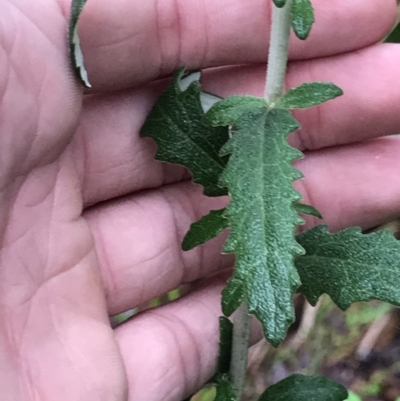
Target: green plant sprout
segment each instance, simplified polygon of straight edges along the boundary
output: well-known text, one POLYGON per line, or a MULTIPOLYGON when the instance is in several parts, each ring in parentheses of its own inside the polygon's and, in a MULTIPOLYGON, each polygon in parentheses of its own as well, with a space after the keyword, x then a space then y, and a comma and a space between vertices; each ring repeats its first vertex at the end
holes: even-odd
MULTIPOLYGON (((242 396, 246 371, 251 318, 252 314, 261 322, 265 338, 276 348, 284 339, 288 328, 294 321, 293 295, 297 292, 302 293, 313 306, 325 292, 343 311, 355 302, 376 299, 400 306, 400 245, 388 230, 364 235, 359 228, 351 228, 332 234, 323 224, 298 235, 294 232, 304 222, 300 214, 322 217, 312 205, 303 204, 301 196, 293 187, 293 182, 303 177, 291 163, 302 157, 302 153, 288 144, 287 137, 301 127, 292 115, 292 110, 313 107, 342 95, 342 90, 330 82, 311 82, 284 92, 290 34, 292 30, 299 39, 306 40, 314 22, 314 11, 310 0, 272 0, 272 22, 264 98, 249 96, 231 96, 225 99, 203 92, 200 84, 201 72, 188 72, 182 67, 176 74, 153 108, 142 128, 141 136, 152 138, 158 145, 156 157, 159 161, 183 165, 192 172, 194 182, 203 186, 204 194, 211 197, 229 195, 230 203, 225 209, 215 210, 192 225, 182 244, 183 250, 189 250, 213 238, 226 229, 231 231, 222 252, 235 254, 236 260, 234 272, 222 294, 222 309, 224 316, 220 318, 220 351, 217 373, 210 382, 216 386, 216 401, 240 401, 242 396), (234 314, 233 324, 229 318, 234 314)), ((259 401, 345 401, 349 394, 344 387, 324 377, 293 375, 270 387, 260 396, 259 401)), ((79 15, 86 0, 73 1, 70 34, 72 59, 78 75, 85 86, 89 84, 77 33, 79 15)))

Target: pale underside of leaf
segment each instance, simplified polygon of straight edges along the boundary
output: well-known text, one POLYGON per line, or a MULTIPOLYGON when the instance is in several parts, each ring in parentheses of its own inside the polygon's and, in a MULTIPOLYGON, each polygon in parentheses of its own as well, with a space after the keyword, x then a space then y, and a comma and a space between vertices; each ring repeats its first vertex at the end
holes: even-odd
MULTIPOLYGON (((205 194, 209 196, 221 196, 227 194, 227 190, 219 185, 218 181, 228 159, 219 157, 219 150, 229 137, 228 127, 211 127, 205 123, 203 107, 210 107, 202 105, 202 94, 199 81, 200 74, 194 73, 194 80, 192 74, 185 77, 183 68, 176 75, 166 90, 161 96, 148 117, 141 131, 141 136, 154 138, 158 146, 156 157, 159 161, 183 165, 192 172, 194 182, 203 186, 205 194)), ((212 100, 217 101, 216 96, 212 100)), ((208 96, 208 101, 212 101, 208 96)))
POLYGON ((343 401, 347 399, 348 393, 345 387, 325 377, 319 376, 304 376, 299 374, 295 374, 271 386, 263 393, 259 399, 259 401, 343 401))
MULTIPOLYGON (((256 315, 263 325, 266 338, 276 347, 284 337, 288 326, 294 319, 292 297, 300 283, 298 275, 293 263, 294 256, 302 254, 303 250, 295 240, 294 229, 303 222, 296 212, 294 204, 301 198, 298 192, 293 189, 292 182, 303 176, 291 164, 294 160, 302 156, 300 152, 289 146, 286 141, 287 136, 299 127, 288 110, 276 109, 269 110, 265 107, 243 113, 238 110, 239 117, 234 125, 235 134, 220 151, 222 155, 230 154, 229 162, 221 178, 222 184, 228 188, 231 200, 225 214, 230 223, 231 232, 224 249, 225 252, 234 252, 236 256, 235 272, 223 294, 223 305, 225 311, 231 312, 238 307, 238 292, 247 298, 250 313, 256 315)), ((213 113, 214 122, 218 122, 218 115, 213 113)), ((216 104, 220 109, 222 104, 216 104)))
POLYGON ((72 63, 78 77, 84 86, 91 89, 91 85, 88 78, 88 74, 84 64, 84 59, 81 47, 80 42, 78 31, 78 23, 80 15, 87 0, 73 0, 72 2, 69 29, 69 40, 72 63))
POLYGON ((400 244, 389 231, 381 231, 369 234, 363 234, 359 228, 350 228, 334 234, 329 233, 326 226, 318 226, 297 236, 297 241, 306 249, 306 254, 296 258, 295 264, 298 270, 302 283, 299 291, 305 295, 311 304, 315 305, 321 295, 327 293, 342 310, 347 309, 352 303, 376 299, 400 306, 400 244))
MULTIPOLYGON (((177 82, 179 87, 182 92, 186 91, 192 83, 199 82, 201 77, 201 71, 197 71, 180 77, 182 78, 177 82)), ((205 113, 213 106, 218 102, 223 99, 213 94, 207 92, 201 91, 200 95, 200 99, 201 103, 204 113, 205 113)))

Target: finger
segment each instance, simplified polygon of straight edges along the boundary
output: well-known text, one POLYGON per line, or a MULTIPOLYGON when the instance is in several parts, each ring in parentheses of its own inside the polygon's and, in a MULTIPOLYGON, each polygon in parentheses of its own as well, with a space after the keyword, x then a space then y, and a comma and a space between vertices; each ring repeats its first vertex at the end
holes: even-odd
POLYGON ((294 182, 294 186, 300 190, 306 203, 314 205, 325 216, 323 221, 306 216, 306 225, 301 226, 302 230, 321 223, 327 223, 332 230, 336 231, 349 226, 358 226, 366 230, 377 226, 382 223, 392 221, 400 216, 400 183, 398 177, 398 173, 400 166, 399 154, 400 150, 400 137, 395 136, 391 137, 381 138, 362 143, 307 153, 305 159, 299 160, 295 165, 304 173, 306 179, 294 182))
POLYGON ((223 236, 189 252, 183 252, 180 244, 190 225, 211 209, 219 209, 226 205, 227 199, 211 199, 201 195, 201 188, 187 181, 183 183, 164 187, 157 191, 150 191, 89 210, 85 215, 94 236, 104 283, 109 315, 114 315, 142 304, 183 284, 190 283, 233 264, 232 255, 221 255, 221 250, 224 240, 223 236))
MULTIPOLYGON (((161 295, 185 283, 189 283, 230 266, 233 260, 219 254, 224 240, 223 236, 189 252, 182 252, 180 244, 190 225, 211 208, 216 209, 224 207, 226 200, 206 198, 200 194, 200 188, 186 182, 128 197, 124 201, 111 202, 107 205, 96 207, 86 215, 93 234, 106 293, 109 313, 115 314, 134 307, 161 295)), ((296 181, 295 185, 303 196, 306 203, 316 206, 324 217, 323 221, 308 219, 305 228, 315 224, 325 223, 335 230, 355 225, 367 229, 398 216, 400 212, 400 183, 398 179, 400 168, 400 138, 394 137, 379 139, 360 144, 310 152, 297 165, 306 176, 304 180, 296 181)))
MULTIPOLYGON (((317 107, 295 113, 302 127, 291 139, 292 144, 302 149, 314 149, 390 135, 400 132, 400 114, 398 108, 400 101, 400 90, 392 82, 400 82, 400 45, 378 45, 356 53, 324 59, 296 62, 290 63, 287 86, 292 87, 315 80, 332 81, 344 89, 344 96, 317 107)), ((176 182, 185 177, 184 170, 180 167, 159 163, 154 160, 155 145, 152 141, 139 138, 139 130, 164 84, 109 96, 97 95, 85 98, 83 116, 74 141, 76 160, 84 160, 83 196, 86 205, 95 203, 143 189, 156 188, 163 184, 176 182)), ((223 96, 249 93, 262 96, 264 75, 264 66, 257 67, 242 67, 218 69, 204 73, 204 88, 223 96)))
MULTIPOLYGON (((264 62, 267 58, 271 1, 254 0, 244 3, 239 0, 228 0, 221 3, 213 0, 197 1, 172 0, 133 2, 98 0, 94 2, 88 2, 82 16, 79 29, 87 66, 92 83, 96 90, 127 88, 173 72, 178 67, 184 65, 190 69, 256 62, 264 62)), ((394 0, 344 0, 332 2, 319 0, 314 2, 316 10, 316 23, 308 41, 302 42, 293 38, 291 50, 291 58, 308 58, 325 56, 358 49, 379 41, 390 29, 394 22, 396 14, 396 5, 394 0)))
MULTIPOLYGON (((220 308, 220 293, 224 285, 225 279, 214 282, 173 303, 146 312, 140 315, 116 329, 116 337, 123 355, 130 389, 129 400, 163 401, 179 401, 194 393, 215 373, 218 350, 218 317, 222 314, 220 308)), ((253 323, 252 344, 261 338, 260 326, 255 322, 253 323)))
POLYGON ((159 187, 161 185, 179 181, 187 176, 184 168, 167 164, 161 164, 154 159, 156 151, 155 143, 148 139, 140 138, 139 132, 145 118, 160 93, 159 87, 150 87, 132 92, 117 93, 107 96, 85 96, 84 101, 84 109, 77 132, 71 145, 82 177, 82 192, 85 206, 140 190, 159 187))

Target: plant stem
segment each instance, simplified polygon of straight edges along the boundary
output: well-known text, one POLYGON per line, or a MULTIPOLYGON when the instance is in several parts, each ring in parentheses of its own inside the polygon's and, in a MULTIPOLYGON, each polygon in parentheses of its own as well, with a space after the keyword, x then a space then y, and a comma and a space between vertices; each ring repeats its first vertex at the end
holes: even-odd
POLYGON ((272 8, 272 23, 268 61, 265 91, 265 99, 269 102, 274 102, 282 96, 284 88, 287 65, 289 46, 289 40, 291 24, 291 16, 292 0, 287 0, 285 6, 281 8, 276 7, 273 3, 272 8))
POLYGON ((251 317, 249 313, 247 301, 244 301, 239 308, 236 313, 234 322, 233 333, 232 355, 231 360, 230 378, 234 388, 236 390, 237 400, 240 401, 242 397, 247 368, 248 353, 249 339, 250 333, 251 317))
MULTIPOLYGON (((291 14, 292 0, 287 0, 285 6, 281 8, 272 5, 272 22, 270 44, 266 82, 265 89, 265 99, 269 102, 274 102, 282 96, 284 89, 289 47, 289 40, 291 24, 291 14)), ((237 400, 240 401, 242 397, 247 366, 251 319, 249 312, 247 301, 244 301, 237 311, 234 322, 233 337, 230 378, 236 392, 237 400)))

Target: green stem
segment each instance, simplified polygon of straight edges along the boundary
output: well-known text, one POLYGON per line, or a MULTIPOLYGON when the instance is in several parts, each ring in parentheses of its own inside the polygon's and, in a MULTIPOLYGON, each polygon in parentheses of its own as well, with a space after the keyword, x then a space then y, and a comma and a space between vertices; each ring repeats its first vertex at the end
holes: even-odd
POLYGON ((247 301, 244 301, 237 311, 234 320, 233 335, 232 354, 231 361, 230 378, 233 386, 236 391, 237 400, 240 401, 242 397, 247 368, 248 352, 249 341, 251 321, 251 317, 249 313, 247 301))
POLYGON ((269 102, 274 102, 282 96, 284 88, 287 65, 289 46, 289 40, 291 24, 291 14, 292 0, 287 0, 285 6, 281 8, 276 7, 273 3, 272 8, 272 23, 268 61, 265 91, 265 99, 269 102))

